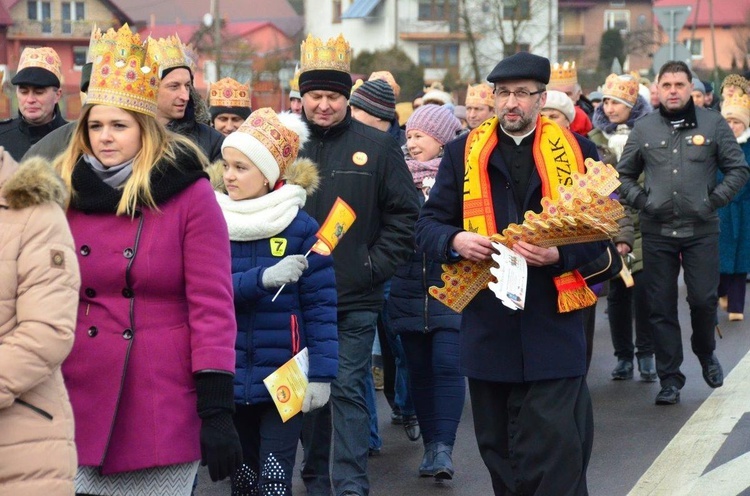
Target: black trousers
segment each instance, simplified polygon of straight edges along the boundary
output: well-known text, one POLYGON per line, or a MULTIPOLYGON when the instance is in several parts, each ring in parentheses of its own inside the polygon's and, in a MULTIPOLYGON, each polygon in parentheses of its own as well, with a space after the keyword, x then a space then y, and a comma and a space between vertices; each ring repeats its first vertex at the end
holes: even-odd
POLYGON ((714 331, 717 320, 718 289, 719 277, 718 233, 684 238, 675 238, 647 233, 643 233, 643 253, 645 281, 650 304, 649 320, 653 333, 657 370, 662 387, 669 386, 684 387, 685 377, 680 370, 683 359, 682 337, 678 317, 678 278, 681 265, 683 269, 692 328, 691 343, 692 350, 698 358, 710 356, 715 351, 715 340, 714 331))
POLYGON ((614 355, 620 360, 632 361, 635 355, 639 358, 653 355, 654 351, 652 332, 649 321, 648 306, 649 300, 644 281, 644 271, 641 270, 633 274, 634 286, 629 288, 625 284, 619 277, 609 281, 610 285, 610 291, 607 297, 610 332, 614 350, 614 355), (635 347, 633 341, 633 322, 635 322, 635 347))
POLYGON ((514 496, 529 495, 584 496, 588 494, 586 477, 593 441, 593 413, 590 394, 584 377, 569 378, 523 383, 502 383, 469 379, 469 383, 476 438, 482 458, 491 476, 495 496, 514 496))

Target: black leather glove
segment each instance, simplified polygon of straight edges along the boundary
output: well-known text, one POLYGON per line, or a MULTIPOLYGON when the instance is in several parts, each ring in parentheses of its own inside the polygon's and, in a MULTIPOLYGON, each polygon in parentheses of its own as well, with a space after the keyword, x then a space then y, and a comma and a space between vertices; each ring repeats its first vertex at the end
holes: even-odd
POLYGON ((201 455, 201 465, 207 465, 211 479, 215 482, 232 475, 242 464, 242 448, 232 418, 234 412, 233 389, 233 376, 227 373, 215 372, 204 372, 196 374, 195 379, 198 399, 197 404, 198 415, 202 420, 200 435, 201 455))

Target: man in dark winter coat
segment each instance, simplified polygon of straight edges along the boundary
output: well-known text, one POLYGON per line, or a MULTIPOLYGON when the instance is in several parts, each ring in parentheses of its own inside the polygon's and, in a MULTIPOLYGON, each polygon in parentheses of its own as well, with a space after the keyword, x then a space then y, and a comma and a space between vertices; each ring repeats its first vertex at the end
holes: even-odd
POLYGON ((30 147, 52 131, 67 123, 61 115, 58 103, 62 95, 60 78, 61 74, 61 62, 57 53, 49 46, 39 48, 25 48, 21 55, 17 74, 10 80, 16 87, 19 111, 19 117, 0 122, 0 146, 4 147, 16 161, 20 161, 23 156, 30 147))
POLYGON ((330 405, 305 415, 303 433, 305 459, 301 474, 309 495, 369 495, 367 470, 369 415, 365 397, 365 377, 370 371, 371 353, 378 311, 383 307, 384 283, 392 277, 397 266, 407 260, 413 248, 412 234, 419 207, 416 192, 399 146, 390 135, 352 119, 347 102, 352 85, 348 67, 351 55, 348 43, 341 37, 326 44, 309 36, 302 46, 302 65, 299 84, 305 118, 312 133, 299 156, 311 158, 318 166, 322 180, 319 190, 308 199, 305 208, 321 225, 325 221, 336 198, 340 197, 351 206, 358 218, 334 251, 334 266, 337 285, 338 305, 339 370, 337 379, 332 383, 330 405))
MULTIPOLYGON (((468 377, 476 436, 481 455, 491 475, 495 494, 587 495, 586 472, 593 440, 593 412, 586 380, 586 346, 581 311, 558 312, 558 277, 596 258, 606 249, 603 242, 589 242, 545 249, 520 240, 512 249, 528 262, 525 310, 509 310, 489 289, 481 290, 463 310, 460 334, 460 371, 468 377)), ((550 77, 550 64, 546 58, 523 52, 503 59, 486 78, 494 87, 496 115, 468 134, 447 144, 434 186, 416 224, 416 242, 429 258, 447 263, 465 260, 476 262, 488 260, 494 251, 488 236, 504 230, 509 224, 522 222, 525 211, 541 212, 541 198, 570 180, 572 172, 584 170, 576 157, 599 158, 594 143, 538 116, 546 101, 545 87, 550 77)))
POLYGON ((206 106, 194 88, 193 81, 195 67, 191 47, 183 44, 175 36, 166 39, 150 40, 149 49, 165 51, 160 62, 160 81, 157 99, 157 119, 170 130, 189 138, 204 152, 211 162, 221 158, 221 147, 224 138, 222 134, 208 125, 210 118, 206 106), (180 57, 174 57, 174 53, 182 53, 180 57))
POLYGON ((657 405, 671 405, 679 402, 686 376, 679 370, 684 356, 677 310, 677 281, 682 264, 691 313, 692 334, 691 345, 702 366, 704 380, 712 389, 723 385, 723 371, 715 353, 714 329, 717 321, 719 270, 719 219, 717 209, 726 205, 746 182, 750 173, 744 155, 727 123, 719 113, 697 107, 690 96, 693 89, 692 74, 686 63, 671 60, 660 68, 657 84, 660 106, 658 112, 652 112, 635 122, 617 167, 621 180, 620 196, 623 201, 640 211, 645 284, 650 300, 649 319, 653 333, 657 371, 662 387, 655 400, 657 405), (724 174, 723 180, 717 184, 718 170, 724 174), (643 173, 644 185, 637 181, 643 173))

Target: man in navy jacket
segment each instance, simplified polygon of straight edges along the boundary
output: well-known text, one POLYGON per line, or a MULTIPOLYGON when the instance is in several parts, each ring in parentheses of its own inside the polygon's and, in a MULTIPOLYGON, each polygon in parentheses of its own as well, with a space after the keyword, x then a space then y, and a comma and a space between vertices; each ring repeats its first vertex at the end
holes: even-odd
MULTIPOLYGON (((476 435, 482 457, 491 475, 495 494, 536 494, 587 495, 586 471, 593 439, 593 419, 591 401, 585 379, 586 365, 586 344, 580 312, 558 313, 557 290, 552 277, 574 269, 595 258, 604 251, 604 243, 596 242, 546 248, 520 242, 512 248, 527 260, 528 278, 525 310, 516 311, 508 309, 487 289, 480 291, 463 311, 460 345, 460 368, 469 380, 476 435)), ((549 81, 550 67, 548 59, 527 53, 519 53, 501 61, 487 78, 494 86, 497 118, 497 145, 491 150, 487 167, 496 231, 500 232, 511 223, 522 223, 525 210, 541 211, 542 181, 534 163, 533 150, 539 112, 546 100, 545 86, 549 81)), ((433 189, 416 225, 417 245, 433 259, 451 263, 460 259, 476 261, 488 259, 494 251, 487 237, 464 229, 463 199, 465 184, 465 153, 468 137, 463 136, 447 145, 433 189)), ((595 145, 581 136, 572 135, 583 156, 598 159, 595 145)))

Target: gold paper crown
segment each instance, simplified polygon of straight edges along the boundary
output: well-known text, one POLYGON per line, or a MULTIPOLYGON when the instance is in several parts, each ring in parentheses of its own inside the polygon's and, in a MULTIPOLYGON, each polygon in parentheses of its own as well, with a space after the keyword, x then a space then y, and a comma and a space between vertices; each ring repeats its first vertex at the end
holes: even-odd
POLYGON ((92 35, 94 56, 90 83, 85 104, 104 104, 150 115, 156 116, 159 79, 157 75, 157 65, 148 48, 137 33, 132 33, 129 27, 126 23, 117 31, 111 28, 104 34, 96 27, 92 35))
POLYGON ((181 42, 178 35, 173 35, 166 38, 161 38, 157 40, 150 37, 148 39, 148 46, 159 66, 159 77, 161 78, 166 70, 178 67, 185 67, 189 69, 192 75, 194 75, 198 58, 197 53, 191 45, 187 45, 181 42))
POLYGON ((369 81, 380 79, 386 81, 392 89, 394 93, 395 98, 398 99, 400 92, 400 87, 395 80, 394 76, 388 71, 374 71, 370 76, 368 80, 369 81))
POLYGON ((738 95, 740 94, 734 94, 734 95, 724 100, 721 107, 721 113, 724 118, 734 118, 744 123, 747 127, 750 123, 750 97, 746 94, 738 95))
POLYGON ((738 74, 730 74, 723 80, 720 88, 720 92, 723 92, 724 87, 730 85, 736 86, 741 89, 746 93, 748 93, 748 86, 750 86, 750 82, 742 76, 738 74))
POLYGON ((618 100, 631 106, 635 104, 638 96, 639 84, 638 80, 629 75, 623 76, 619 76, 613 73, 606 78, 602 92, 603 98, 612 98, 618 100))
MULTIPOLYGON (((571 186, 558 186, 558 198, 554 200, 546 196, 542 200, 542 212, 537 214, 532 211, 526 211, 523 224, 511 224, 501 233, 492 236, 492 240, 509 247, 522 240, 541 247, 549 247, 591 241, 609 239, 619 231, 617 220, 625 215, 623 205, 607 196, 620 185, 616 169, 610 165, 586 159, 586 174, 573 173, 571 186)), ((439 301, 457 312, 461 312, 480 290, 485 289, 493 277, 490 270, 494 263, 492 259, 478 262, 463 261, 453 264, 444 264, 441 279, 445 283, 443 287, 431 286, 428 292, 439 301)))
POLYGON ((249 85, 244 85, 231 78, 227 77, 218 81, 210 86, 209 97, 209 107, 241 107, 250 108, 250 96, 249 85))
POLYGON ((467 95, 465 101, 465 106, 482 105, 486 105, 494 109, 494 100, 493 89, 488 84, 480 83, 473 86, 469 84, 467 91, 467 95))
POLYGON ((62 85, 61 61, 60 57, 54 49, 50 47, 31 48, 27 47, 22 52, 19 62, 17 73, 26 68, 35 67, 44 69, 55 75, 62 85))
POLYGON ((307 39, 301 43, 301 73, 313 70, 334 70, 348 73, 350 71, 351 53, 351 49, 349 44, 341 34, 336 38, 331 38, 324 44, 321 39, 314 37, 309 33, 307 39))
POLYGON ((563 63, 554 63, 551 68, 550 85, 565 85, 576 84, 578 83, 577 72, 575 61, 570 62, 566 61, 563 63))
MULTIPOLYGON (((268 167, 276 166, 279 170, 279 175, 282 176, 288 167, 297 157, 300 145, 300 138, 298 134, 284 125, 274 110, 266 107, 254 111, 234 133, 246 133, 259 142, 272 156, 277 164, 269 164, 268 167)), ((241 149, 249 158, 255 159, 255 165, 264 170, 266 166, 262 161, 262 156, 252 152, 253 146, 250 144, 249 148, 241 149)))
POLYGON ((294 74, 293 78, 289 80, 290 90, 293 91, 299 92, 299 80, 300 72, 298 69, 294 74))

